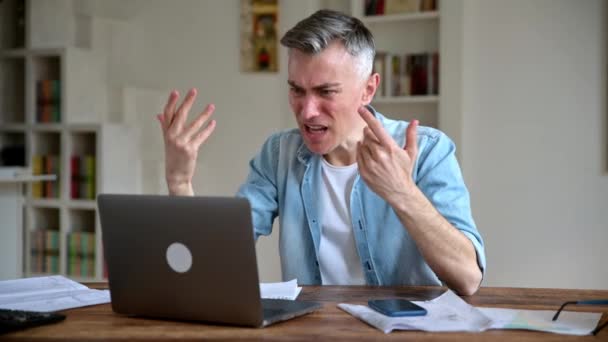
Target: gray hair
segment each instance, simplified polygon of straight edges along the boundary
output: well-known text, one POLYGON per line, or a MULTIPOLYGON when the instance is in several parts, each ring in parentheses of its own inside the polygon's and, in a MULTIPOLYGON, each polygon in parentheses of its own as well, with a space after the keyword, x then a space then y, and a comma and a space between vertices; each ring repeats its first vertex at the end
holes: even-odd
POLYGON ((372 34, 359 19, 344 14, 336 11, 328 10, 319 10, 307 18, 300 21, 283 36, 280 43, 287 48, 294 49, 310 54, 316 54, 321 52, 331 43, 335 40, 342 42, 347 52, 359 60, 358 67, 362 77, 366 77, 371 75, 375 53, 375 46, 372 34))

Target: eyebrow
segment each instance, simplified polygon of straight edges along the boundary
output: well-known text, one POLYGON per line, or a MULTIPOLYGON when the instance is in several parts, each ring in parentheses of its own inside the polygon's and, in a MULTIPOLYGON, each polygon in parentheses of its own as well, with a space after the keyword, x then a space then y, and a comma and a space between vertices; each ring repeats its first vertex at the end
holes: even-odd
MULTIPOLYGON (((324 83, 320 85, 313 87, 313 90, 319 90, 328 88, 339 87, 341 86, 341 84, 337 82, 333 82, 335 83, 324 83)), ((293 87, 298 89, 302 89, 304 88, 300 86, 295 83, 294 81, 288 80, 288 84, 293 87)))

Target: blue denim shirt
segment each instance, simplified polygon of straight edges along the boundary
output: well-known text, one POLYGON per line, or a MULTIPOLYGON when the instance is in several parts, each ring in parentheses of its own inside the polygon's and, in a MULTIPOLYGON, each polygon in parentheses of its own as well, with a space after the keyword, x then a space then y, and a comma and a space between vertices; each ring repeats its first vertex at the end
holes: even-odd
MULTIPOLYGON (((318 188, 322 186, 321 169, 321 155, 312 153, 306 146, 297 128, 275 134, 269 137, 258 154, 251 160, 249 176, 236 195, 246 197, 251 203, 255 238, 271 233, 274 219, 278 216, 280 225, 279 246, 283 280, 297 278, 300 284, 321 284, 318 257, 321 226, 319 209, 318 188)), ((414 241, 403 226, 391 206, 372 191, 358 175, 353 186, 350 205, 354 236, 367 285, 440 285, 441 282, 422 257, 414 241)), ((476 250, 478 263, 483 273, 485 266, 485 256, 483 240, 476 228, 471 212, 469 194, 462 177, 455 155, 455 145, 443 132, 432 128, 419 126, 418 131, 419 154, 412 175, 417 185, 439 212, 471 241, 476 250)), ((404 147, 407 122, 391 120, 375 111, 375 116, 399 145, 404 147)))

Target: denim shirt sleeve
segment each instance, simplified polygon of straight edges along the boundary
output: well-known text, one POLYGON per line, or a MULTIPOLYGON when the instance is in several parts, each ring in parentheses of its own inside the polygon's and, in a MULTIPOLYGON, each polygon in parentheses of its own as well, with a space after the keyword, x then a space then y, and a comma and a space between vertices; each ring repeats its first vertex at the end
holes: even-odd
POLYGON ((425 127, 420 127, 418 140, 420 153, 417 162, 415 179, 418 186, 435 207, 452 225, 463 233, 472 243, 476 251, 478 264, 483 275, 486 267, 486 260, 483 240, 477 229, 472 216, 470 202, 470 197, 455 155, 455 145, 450 138, 440 131, 425 127))
POLYGON ((270 235, 272 231, 272 225, 274 220, 278 214, 278 199, 276 179, 280 139, 278 133, 268 138, 257 155, 249 163, 250 168, 248 176, 246 180, 240 187, 236 195, 239 197, 244 197, 248 199, 252 208, 252 220, 254 228, 254 235, 256 240, 261 235, 270 235))

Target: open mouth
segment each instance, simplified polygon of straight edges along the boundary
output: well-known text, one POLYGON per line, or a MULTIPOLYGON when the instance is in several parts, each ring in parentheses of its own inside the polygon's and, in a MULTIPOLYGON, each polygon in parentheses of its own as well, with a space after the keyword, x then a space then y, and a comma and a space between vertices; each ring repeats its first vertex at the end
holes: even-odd
POLYGON ((308 133, 313 133, 311 134, 319 133, 327 132, 328 128, 327 126, 319 125, 305 125, 305 128, 308 133))

